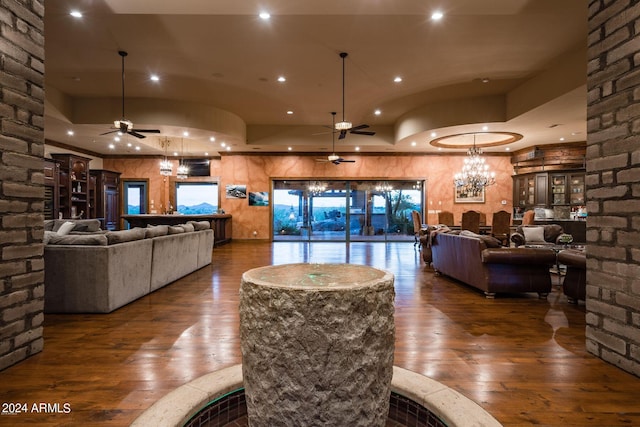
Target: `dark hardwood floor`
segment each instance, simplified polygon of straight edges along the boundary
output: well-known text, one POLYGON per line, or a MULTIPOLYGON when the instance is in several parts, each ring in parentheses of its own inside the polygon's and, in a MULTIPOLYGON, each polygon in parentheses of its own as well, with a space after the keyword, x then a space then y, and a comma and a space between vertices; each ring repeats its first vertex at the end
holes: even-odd
POLYGON ((29 413, 0 417, 0 425, 79 426, 126 426, 147 407, 174 388, 214 370, 240 363, 238 312, 238 292, 241 274, 251 268, 272 264, 303 262, 343 262, 367 264, 395 273, 396 301, 396 337, 395 364, 435 379, 460 392, 484 407, 506 426, 640 426, 640 379, 612 366, 585 352, 585 308, 569 304, 557 285, 546 300, 539 300, 536 294, 503 295, 493 300, 485 299, 480 292, 443 277, 435 277, 432 270, 423 264, 412 243, 288 243, 235 242, 214 249, 214 263, 109 315, 45 315, 45 351, 0 373, 0 401, 27 404, 29 413), (70 404, 70 413, 33 413, 33 403, 70 404))

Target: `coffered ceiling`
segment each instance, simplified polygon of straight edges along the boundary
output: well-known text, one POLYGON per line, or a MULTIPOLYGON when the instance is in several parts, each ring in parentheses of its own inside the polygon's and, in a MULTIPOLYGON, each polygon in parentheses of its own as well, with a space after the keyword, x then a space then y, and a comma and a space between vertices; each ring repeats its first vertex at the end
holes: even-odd
MULTIPOLYGON (((192 0, 170 1, 148 0, 59 0, 45 3, 45 39, 46 69, 45 138, 100 154, 162 154, 160 140, 170 139, 170 151, 187 151, 192 155, 215 155, 221 152, 317 152, 331 149, 331 111, 356 124, 367 123, 376 136, 349 135, 335 145, 339 152, 413 153, 436 152, 439 148, 429 143, 442 136, 486 130, 522 134, 522 139, 504 146, 487 147, 486 151, 516 150, 536 145, 586 140, 586 62, 587 6, 583 0, 320 0, 192 0), (122 115, 121 59, 118 50, 129 52, 125 60, 125 115, 137 128, 161 130, 141 140, 129 135, 115 143, 114 134, 104 135, 122 115), (345 51, 345 106, 342 110, 342 65, 339 53, 345 51), (434 11, 443 12, 442 20, 430 19, 434 11), (270 12, 270 19, 260 19, 259 12, 270 12), (81 19, 70 15, 72 9, 82 14, 81 19)), ((462 148, 446 147, 443 152, 465 152, 462 148)))

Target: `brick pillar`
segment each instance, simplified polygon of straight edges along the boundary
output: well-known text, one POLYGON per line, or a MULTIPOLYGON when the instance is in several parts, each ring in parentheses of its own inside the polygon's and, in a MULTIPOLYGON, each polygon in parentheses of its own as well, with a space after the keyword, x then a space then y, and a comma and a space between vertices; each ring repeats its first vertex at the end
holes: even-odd
POLYGON ((590 0, 589 5, 588 66, 588 87, 587 194, 588 219, 587 224, 587 313, 586 344, 589 352, 635 375, 640 375, 640 4, 637 0, 590 0))
POLYGON ((44 190, 43 186, 44 120, 44 0, 25 1, 4 1, 0 3, 0 370, 16 363, 42 350, 43 346, 42 332, 44 297, 43 226, 44 190))

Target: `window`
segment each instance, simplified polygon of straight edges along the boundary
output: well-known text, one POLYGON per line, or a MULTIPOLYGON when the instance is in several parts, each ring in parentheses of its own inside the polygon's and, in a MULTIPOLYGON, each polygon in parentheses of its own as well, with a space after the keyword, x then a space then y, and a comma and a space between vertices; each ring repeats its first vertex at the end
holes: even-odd
POLYGON ((217 212, 219 207, 219 187, 217 182, 188 182, 175 182, 175 189, 174 208, 178 213, 187 215, 208 214, 212 214, 217 212))

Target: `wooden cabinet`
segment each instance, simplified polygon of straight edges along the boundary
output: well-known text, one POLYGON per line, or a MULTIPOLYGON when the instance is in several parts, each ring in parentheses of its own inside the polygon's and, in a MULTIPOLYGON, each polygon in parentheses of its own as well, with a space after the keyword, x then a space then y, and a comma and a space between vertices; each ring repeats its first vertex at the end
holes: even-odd
POLYGON ((513 177, 514 201, 515 207, 518 207, 522 209, 538 206, 543 206, 547 204, 547 183, 548 177, 546 173, 540 173, 536 174, 531 174, 515 176, 513 177))
POLYGON ((120 208, 120 196, 119 192, 120 184, 120 173, 118 172, 103 170, 91 170, 90 175, 91 182, 90 187, 90 200, 92 200, 92 217, 101 219, 103 229, 112 230, 116 230, 119 228, 120 208))
POLYGON ((553 172, 535 173, 513 176, 513 197, 515 210, 522 212, 527 209, 532 209, 537 207, 552 208, 555 206, 579 206, 585 204, 585 173, 581 171, 555 171, 553 172))
POLYGON ((58 186, 59 166, 58 162, 52 159, 45 159, 43 168, 44 176, 44 188, 45 192, 44 201, 44 215, 45 219, 54 219, 58 218, 59 206, 59 190, 58 186))
POLYGON ((87 218, 90 214, 89 205, 89 165, 90 159, 76 155, 66 154, 51 154, 52 158, 59 162, 58 187, 58 212, 61 213, 63 218, 87 218))

